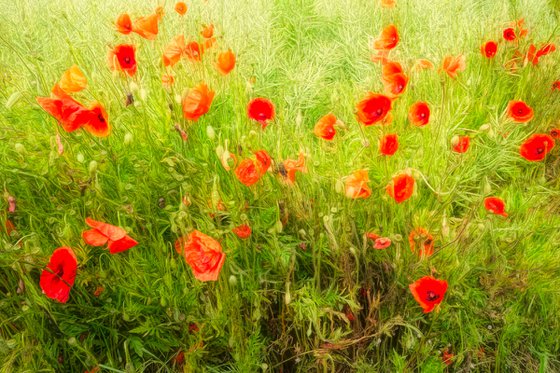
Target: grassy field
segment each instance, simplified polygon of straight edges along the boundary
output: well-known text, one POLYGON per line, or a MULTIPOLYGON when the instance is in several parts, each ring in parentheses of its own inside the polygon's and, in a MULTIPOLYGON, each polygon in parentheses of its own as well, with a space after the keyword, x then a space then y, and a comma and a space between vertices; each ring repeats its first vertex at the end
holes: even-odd
POLYGON ((323 371, 350 372, 560 372, 560 143, 539 163, 522 159, 518 149, 529 136, 559 127, 560 91, 550 88, 560 77, 559 50, 541 58, 537 66, 522 60, 531 44, 559 43, 560 3, 546 0, 397 0, 394 8, 383 8, 379 0, 192 0, 181 18, 170 1, 0 1, 0 264, 0 372, 168 372, 290 372, 323 371), (100 101, 105 107, 112 130, 108 137, 96 137, 81 129, 68 133, 37 102, 35 97, 48 97, 55 82, 75 63, 89 80, 87 89, 73 96, 80 102, 100 101), (372 44, 388 24, 396 24, 401 39, 388 58, 401 63, 409 80, 405 93, 393 101, 392 124, 364 126, 356 118, 356 104, 370 92, 383 92, 381 64, 372 62, 372 44), (174 246, 177 239, 195 229, 219 241, 227 255, 217 281, 200 282, 174 246), (39 279, 55 248, 72 247, 78 262, 76 281, 65 304, 43 295, 39 279), (200 42, 203 24, 214 24, 216 41, 199 62, 183 58, 172 70, 176 80, 171 87, 162 87, 162 52, 176 34, 200 42), (86 217, 123 227, 139 244, 117 255, 83 242, 86 217), (241 161, 262 148, 272 156, 272 168, 249 188, 223 167, 218 154, 227 149, 241 161), (165 9, 155 41, 116 32, 115 21, 125 11, 135 18, 152 14, 158 5, 165 9), (408 286, 428 274, 448 282, 447 294, 434 312, 423 313, 408 286), (196 122, 183 118, 181 96, 203 81, 216 93, 209 111, 196 122), (138 71, 132 78, 108 68, 107 52, 121 42, 135 45, 138 71), (271 99, 277 115, 264 130, 247 116, 247 103, 256 96, 271 99), (399 204, 384 189, 393 176, 405 172, 417 182, 411 198, 399 204), (368 170, 370 198, 349 198, 344 194, 349 175, 358 170, 368 170), (421 226, 432 234, 435 253, 425 258, 410 250, 409 233, 421 226), (339 119, 334 141, 321 140, 312 133, 317 120, 330 112, 339 119), (510 100, 523 100, 535 110, 529 123, 512 123, 506 112, 510 100), (412 126, 407 116, 411 104, 425 100, 431 108, 431 122, 423 128, 412 126), (293 186, 282 179, 282 162, 303 152, 307 172, 298 172, 293 186), (439 69, 445 56, 463 55, 467 66, 453 79, 439 69), (224 77, 215 67, 216 54, 229 49, 237 55, 235 69, 224 77), (381 135, 397 132, 400 149, 392 156, 381 155, 377 147, 381 135), (528 34, 510 43, 501 36, 504 29, 523 17, 528 34), (489 213, 482 202, 490 195, 504 199, 508 217, 489 213), (452 138, 468 134, 471 146, 465 154, 452 151, 452 138), (479 47, 489 39, 498 42, 498 52, 492 60, 482 55, 479 47), (367 232, 392 239, 388 249, 375 250, 367 232), (253 229, 249 239, 239 239, 231 229, 245 223, 253 229), (432 61, 434 69, 413 69, 418 58, 432 61), (515 70, 509 62, 517 51, 522 54, 515 70), (129 93, 135 102, 126 106, 129 93))

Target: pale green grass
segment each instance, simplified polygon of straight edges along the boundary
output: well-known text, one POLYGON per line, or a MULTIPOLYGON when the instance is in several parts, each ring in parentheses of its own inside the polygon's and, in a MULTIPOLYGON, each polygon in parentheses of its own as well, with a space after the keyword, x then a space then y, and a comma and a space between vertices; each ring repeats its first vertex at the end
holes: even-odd
POLYGON ((0 372, 83 371, 98 366, 104 371, 281 372, 304 371, 437 371, 560 372, 560 192, 558 148, 543 162, 529 164, 518 156, 518 145, 533 132, 546 132, 559 122, 560 93, 551 93, 550 84, 559 77, 558 51, 544 58, 537 68, 527 67, 512 75, 502 70, 503 54, 488 62, 478 53, 483 40, 499 39, 508 22, 524 17, 534 42, 558 41, 558 4, 542 0, 504 1, 399 0, 395 10, 382 10, 376 1, 280 0, 187 2, 191 10, 181 19, 173 10, 174 2, 167 1, 159 35, 154 42, 117 34, 112 23, 122 11, 138 16, 152 12, 158 2, 0 0, 0 180, 4 194, 17 197, 17 213, 8 215, 5 198, 1 204, 0 223, 9 217, 18 229, 12 237, 0 234, 0 372), (409 67, 418 58, 428 58, 438 66, 444 55, 464 53, 468 65, 456 82, 433 71, 410 73, 410 86, 395 106, 392 126, 360 128, 354 117, 354 104, 368 91, 381 91, 380 67, 370 62, 368 42, 390 23, 397 24, 402 40, 391 57, 409 67), (75 62, 87 75, 90 87, 79 98, 104 102, 114 131, 102 140, 80 131, 68 134, 35 104, 35 96, 46 96, 61 74, 75 62), (211 61, 178 64, 173 93, 161 88, 161 50, 179 32, 196 39, 202 23, 214 23, 219 37, 217 50, 233 49, 239 62, 229 77, 219 76, 211 61), (271 173, 256 187, 248 189, 222 168, 214 151, 227 140, 233 152, 267 149, 276 161, 297 157, 299 150, 307 152, 308 173, 298 175, 295 187, 286 186, 271 173), (220 239, 228 257, 217 283, 198 283, 172 246, 178 236, 192 227, 220 239), (38 277, 54 248, 70 245, 78 256, 79 272, 68 304, 60 305, 42 295, 38 277), (126 227, 141 245, 113 257, 103 249, 86 246, 81 238, 86 215, 126 227), (123 106, 131 83, 107 69, 106 54, 110 46, 129 40, 138 46, 135 106, 123 106), (450 284, 440 312, 424 315, 408 291, 408 284, 432 271, 450 284), (193 125, 186 125, 174 97, 203 80, 217 93, 210 112, 193 125), (410 167, 416 170, 417 191, 411 200, 397 206, 383 191, 392 174, 410 167), (341 178, 360 168, 368 168, 373 192, 368 200, 353 201, 336 191, 341 178), (246 103, 255 96, 269 97, 277 106, 278 118, 263 132, 246 117, 246 103), (416 225, 428 228, 435 235, 437 254, 421 261, 408 248, 407 236, 416 225), (332 145, 315 138, 311 132, 316 121, 331 111, 347 125, 332 145), (526 125, 505 124, 501 116, 509 99, 525 99, 535 110, 535 119, 526 125), (411 128, 406 118, 409 106, 420 99, 431 103, 433 121, 426 129, 411 128), (377 140, 383 131, 399 134, 400 150, 388 160, 378 155, 377 140), (507 201, 508 219, 488 215, 482 206, 484 196, 499 195, 507 201), (381 231, 395 242, 387 251, 372 251, 363 240, 364 231, 381 231), (460 156, 450 151, 450 138, 457 133, 473 136, 470 152, 460 156), (247 219, 255 232, 249 241, 238 240, 229 230, 247 219), (457 356, 447 369, 439 356, 446 347, 457 356), (173 127, 178 122, 186 128, 190 138, 184 143, 173 127), (185 351, 185 364, 179 368, 173 360, 179 351, 185 351), (55 138, 59 132, 66 150, 58 156, 55 138), (98 299, 92 295, 98 285, 107 289, 98 299), (218 212, 215 205, 221 198, 228 211, 218 212), (350 309, 357 319, 350 323, 343 312, 350 309), (185 195, 193 202, 187 209, 180 201, 185 195), (189 323, 199 324, 200 332, 189 332, 189 323), (361 295, 361 288, 371 291, 368 300, 361 295))

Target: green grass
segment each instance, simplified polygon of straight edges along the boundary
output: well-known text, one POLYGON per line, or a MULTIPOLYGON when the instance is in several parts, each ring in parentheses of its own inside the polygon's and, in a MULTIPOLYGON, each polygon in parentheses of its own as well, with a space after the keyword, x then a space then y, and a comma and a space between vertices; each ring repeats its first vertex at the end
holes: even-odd
POLYGON ((487 61, 478 50, 484 40, 501 40, 501 31, 511 21, 524 17, 530 33, 520 46, 523 51, 529 43, 559 42, 559 2, 539 0, 482 1, 398 0, 396 9, 384 9, 374 0, 188 1, 189 11, 183 19, 173 11, 174 2, 50 1, 0 1, 0 181, 4 196, 0 204, 0 224, 10 218, 18 230, 10 236, 0 230, 0 372, 85 371, 97 366, 104 372, 163 371, 208 372, 377 371, 560 372, 560 165, 558 144, 543 162, 528 163, 518 155, 518 147, 531 133, 545 133, 559 124, 560 95, 549 88, 559 77, 558 51, 512 74, 502 68, 508 54, 502 41, 497 58, 487 61), (411 83, 393 109, 395 121, 388 127, 361 127, 354 117, 355 104, 367 91, 382 92, 381 67, 370 61, 369 41, 391 22, 397 25, 402 40, 390 57, 404 64, 411 83), (76 96, 83 102, 98 100, 106 106, 113 129, 108 138, 95 138, 83 131, 67 133, 36 104, 35 97, 47 95, 62 73, 75 62, 86 73, 90 87, 76 96), (232 152, 244 159, 254 150, 266 149, 277 163, 305 152, 308 171, 289 187, 271 172, 250 189, 222 168, 215 149, 227 141, 232 152), (218 282, 199 283, 172 245, 179 236, 195 228, 221 241, 227 257, 218 282), (202 23, 216 24, 218 44, 202 63, 182 62, 175 68, 176 82, 171 92, 161 87, 161 52, 175 34, 197 39, 202 23), (67 304, 59 304, 40 293, 39 277, 55 247, 72 246, 79 260, 78 275, 67 304), (87 216, 124 227, 141 244, 118 256, 85 244, 81 238, 87 216), (147 15, 159 4, 166 10, 156 41, 117 34, 113 24, 118 14, 147 15), (409 293, 408 284, 433 272, 450 283, 440 311, 425 315, 409 293), (217 93, 210 111, 194 124, 184 120, 175 96, 204 80, 217 93), (132 80, 111 72, 105 62, 109 47, 127 40, 137 45, 138 73, 132 80), (418 183, 413 198, 398 205, 383 191, 393 174, 410 167, 418 183), (276 103, 277 119, 263 131, 246 117, 246 102, 260 95, 276 103), (340 191, 344 177, 361 168, 369 169, 371 198, 351 201, 340 191), (417 226, 426 227, 435 237, 436 254, 422 261, 409 250, 407 236, 417 226), (331 111, 345 124, 332 144, 316 138, 311 130, 319 118, 331 111), (511 99, 523 99, 535 109, 535 118, 527 124, 509 124, 502 114, 511 99), (467 69, 455 81, 436 72, 443 56, 461 53, 467 56, 467 69), (406 118, 409 106, 420 99, 430 103, 433 121, 425 128, 411 127, 406 118), (237 54, 237 67, 226 78, 217 73, 211 54, 229 48, 237 54), (384 132, 399 133, 400 148, 392 158, 382 158, 376 149, 379 136, 384 132), (488 194, 505 198, 509 219, 488 214, 481 203, 488 194), (381 232, 394 242, 386 251, 373 250, 362 236, 369 231, 381 232), (472 136, 471 149, 461 156, 450 151, 450 139, 458 133, 472 136), (232 235, 231 228, 248 220, 254 233, 246 242, 232 235), (431 59, 437 69, 417 73, 409 70, 417 58, 431 59), (447 348, 455 355, 452 366, 443 365, 440 353, 447 348), (178 122, 190 136, 185 143, 173 127, 178 122), (16 213, 7 213, 9 194, 17 199, 16 213), (65 151, 58 155, 55 135, 60 134, 65 151), (125 97, 132 91, 136 104, 125 107, 125 97), (106 289, 98 298, 92 294, 99 285, 106 289), (174 359, 183 350, 184 364, 174 359), (187 207, 181 201, 185 196, 193 203, 187 207), (227 210, 216 209, 221 199, 227 210))

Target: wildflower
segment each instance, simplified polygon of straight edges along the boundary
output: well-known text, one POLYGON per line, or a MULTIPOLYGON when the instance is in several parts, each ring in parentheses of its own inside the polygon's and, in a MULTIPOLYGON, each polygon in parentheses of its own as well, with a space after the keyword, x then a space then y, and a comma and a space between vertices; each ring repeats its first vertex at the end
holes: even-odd
POLYGON ((408 286, 414 298, 423 309, 423 313, 428 313, 434 310, 434 308, 442 302, 448 287, 447 281, 443 280, 438 280, 431 276, 425 276, 408 286))
POLYGON ((60 247, 54 251, 45 270, 43 270, 40 277, 40 286, 44 294, 48 297, 65 304, 68 300, 70 291, 74 283, 77 271, 77 259, 72 249, 67 247, 60 247))
POLYGON ((186 262, 191 268, 195 278, 200 281, 216 281, 218 277, 225 260, 226 255, 223 251, 220 243, 213 238, 204 234, 198 230, 194 230, 189 234, 178 239, 175 243, 175 248, 178 253, 184 256, 186 262))
POLYGON ((90 218, 86 218, 86 224, 92 228, 83 232, 82 236, 84 240, 88 245, 97 246, 102 246, 106 244, 111 254, 115 254, 129 249, 137 245, 139 243, 129 236, 128 236, 125 230, 116 226, 94 220, 90 218))

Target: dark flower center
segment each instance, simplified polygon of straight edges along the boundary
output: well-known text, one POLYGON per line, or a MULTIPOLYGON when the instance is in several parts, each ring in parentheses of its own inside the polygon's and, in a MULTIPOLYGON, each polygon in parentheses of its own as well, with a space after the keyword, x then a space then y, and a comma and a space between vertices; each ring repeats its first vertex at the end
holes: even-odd
POLYGON ((425 245, 431 245, 432 243, 432 239, 426 239, 424 242, 425 245))
POLYGON ((130 57, 126 56, 128 57, 124 57, 124 59, 123 59, 126 64, 130 64, 131 60, 130 57))
POLYGON ((105 122, 105 119, 101 113, 99 113, 97 117, 100 122, 103 123, 105 122))
POLYGON ((542 154, 545 150, 543 147, 539 147, 536 149, 536 153, 538 154, 542 154))
POLYGON ((432 291, 428 291, 427 294, 426 300, 429 301, 434 301, 440 298, 440 295, 437 294, 432 291))

